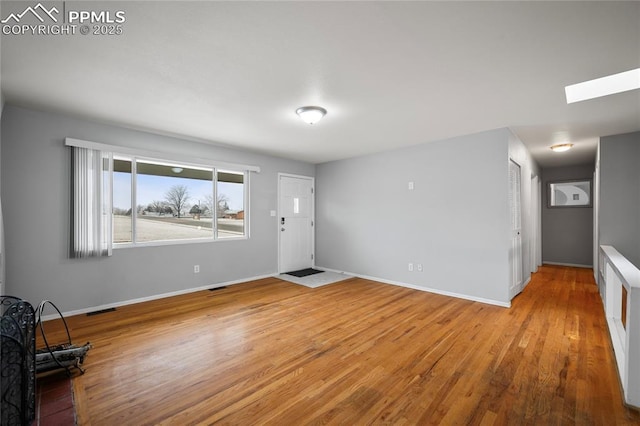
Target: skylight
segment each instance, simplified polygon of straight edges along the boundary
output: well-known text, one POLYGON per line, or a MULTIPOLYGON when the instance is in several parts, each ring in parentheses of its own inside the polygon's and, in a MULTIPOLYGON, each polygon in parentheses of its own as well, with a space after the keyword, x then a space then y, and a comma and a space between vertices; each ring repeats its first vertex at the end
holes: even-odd
POLYGON ((628 71, 571 85, 565 87, 566 98, 568 104, 610 95, 636 89, 640 89, 640 68, 628 71))

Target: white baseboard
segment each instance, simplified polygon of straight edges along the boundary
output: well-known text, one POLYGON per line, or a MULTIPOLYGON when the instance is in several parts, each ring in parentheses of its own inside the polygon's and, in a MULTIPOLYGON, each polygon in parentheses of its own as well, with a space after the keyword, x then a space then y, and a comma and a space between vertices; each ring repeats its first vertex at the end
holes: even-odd
MULTIPOLYGON (((156 300, 220 287, 233 285, 266 278, 277 277, 278 273, 270 274, 246 278, 176 291, 117 302, 75 310, 63 312, 64 318, 76 315, 80 315, 92 312, 125 306, 133 304, 156 300)), ((511 302, 507 303, 490 299, 483 298, 426 287, 406 283, 382 278, 342 271, 324 267, 316 266, 317 269, 339 273, 392 285, 458 298, 507 308, 511 307, 511 302)), ((58 319, 58 313, 42 316, 43 321, 58 319)))
POLYGON ((545 264, 559 266, 575 267, 582 268, 586 268, 593 269, 593 265, 589 265, 577 264, 569 263, 555 262, 543 261, 543 265, 545 264))
MULTIPOLYGON (((186 289, 139 298, 118 302, 102 305, 76 310, 64 312, 63 313, 64 318, 71 316, 84 314, 97 311, 120 307, 133 304, 156 300, 206 290, 262 279, 277 276, 277 274, 270 274, 259 276, 246 278, 220 283, 213 284, 195 288, 186 289)), ((56 314, 47 315, 42 317, 43 321, 58 319, 60 315, 56 314)))
POLYGON ((340 273, 373 281, 404 287, 436 294, 482 303, 503 307, 510 308, 512 303, 508 302, 507 303, 491 299, 487 299, 458 293, 450 292, 442 290, 405 283, 381 278, 364 275, 346 271, 342 271, 323 267, 316 267, 319 269, 340 273))

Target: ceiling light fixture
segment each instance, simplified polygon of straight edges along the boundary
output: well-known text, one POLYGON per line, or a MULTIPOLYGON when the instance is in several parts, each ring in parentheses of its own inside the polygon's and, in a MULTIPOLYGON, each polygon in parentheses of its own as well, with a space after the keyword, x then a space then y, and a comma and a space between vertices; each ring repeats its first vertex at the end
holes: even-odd
POLYGON ((565 91, 567 103, 572 103, 596 98, 637 89, 640 89, 640 68, 631 70, 571 85, 565 87, 565 91))
POLYGON ((316 123, 325 116, 327 112, 324 108, 316 106, 305 106, 297 109, 296 113, 305 123, 312 124, 316 123))
POLYGON ((573 144, 569 143, 565 143, 563 144, 559 144, 551 146, 550 149, 555 152, 563 152, 567 151, 573 147, 573 144))
POLYGON ((183 168, 179 167, 172 167, 171 169, 174 173, 178 174, 182 172, 183 170, 183 168))

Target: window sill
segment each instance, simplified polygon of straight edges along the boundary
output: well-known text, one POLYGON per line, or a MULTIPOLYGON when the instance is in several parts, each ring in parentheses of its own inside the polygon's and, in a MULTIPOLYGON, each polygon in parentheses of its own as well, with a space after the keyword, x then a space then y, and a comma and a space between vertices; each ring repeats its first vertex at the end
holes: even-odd
POLYGON ((245 236, 240 236, 238 237, 230 237, 214 239, 212 238, 192 239, 186 240, 169 240, 155 241, 131 243, 113 243, 113 249, 115 250, 133 248, 179 245, 180 245, 211 243, 216 243, 228 241, 235 241, 248 240, 249 238, 245 236))

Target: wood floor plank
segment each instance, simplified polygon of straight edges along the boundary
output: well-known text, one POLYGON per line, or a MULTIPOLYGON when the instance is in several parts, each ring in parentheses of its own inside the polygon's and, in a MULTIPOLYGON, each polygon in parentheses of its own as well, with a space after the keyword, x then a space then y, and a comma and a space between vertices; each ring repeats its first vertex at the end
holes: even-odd
MULTIPOLYGON (((590 270, 544 265, 508 309, 355 278, 313 290, 271 277, 212 291, 200 292, 118 308, 115 312, 67 318, 74 343, 92 342, 93 346, 85 362, 86 374, 73 378, 78 425, 268 424, 273 425, 332 424, 466 424, 481 425, 598 424, 626 425, 640 424, 640 413, 624 406, 601 301, 590 270)), ((64 337, 58 320, 46 323, 49 341, 64 337)))

